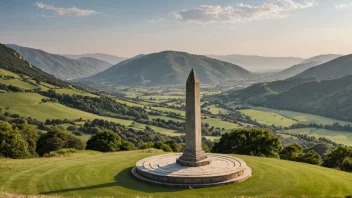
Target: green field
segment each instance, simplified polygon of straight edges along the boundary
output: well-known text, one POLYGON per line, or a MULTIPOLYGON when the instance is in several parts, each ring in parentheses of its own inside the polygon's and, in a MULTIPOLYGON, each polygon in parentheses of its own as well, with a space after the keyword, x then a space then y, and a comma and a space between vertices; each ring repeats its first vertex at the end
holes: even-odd
POLYGON ((128 106, 133 106, 142 107, 142 108, 146 105, 140 104, 139 104, 127 101, 116 99, 115 98, 116 101, 122 104, 126 104, 128 106))
POLYGON ((12 76, 16 78, 20 78, 21 77, 17 74, 10 71, 6 70, 0 68, 0 74, 8 76, 12 76))
POLYGON ((344 144, 350 146, 352 146, 352 132, 336 131, 324 129, 308 128, 300 128, 302 129, 297 129, 285 130, 283 131, 295 134, 305 134, 311 136, 318 137, 316 138, 323 137, 324 137, 333 141, 336 143, 340 144, 344 144))
POLYGON ((227 110, 223 108, 216 107, 215 105, 210 105, 212 106, 208 106, 204 108, 202 109, 204 109, 211 112, 212 114, 216 115, 220 113, 224 114, 228 113, 228 110, 227 110))
POLYGON ((202 123, 207 123, 211 126, 214 126, 216 128, 222 128, 229 129, 242 128, 237 124, 225 121, 223 121, 219 118, 210 118, 210 117, 206 119, 202 119, 202 123))
POLYGON ((93 94, 78 90, 74 89, 62 88, 58 89, 55 89, 55 92, 61 94, 65 94, 74 95, 72 94, 79 95, 93 97, 98 97, 98 96, 93 94))
POLYGON ((257 110, 253 109, 244 109, 246 110, 241 110, 239 111, 246 115, 251 117, 252 120, 255 120, 260 123, 268 125, 272 125, 273 124, 277 126, 290 126, 293 124, 294 124, 298 122, 290 118, 283 116, 280 114, 272 112, 266 111, 257 110))
POLYGON ((163 153, 161 151, 151 150, 135 151, 111 153, 102 153, 85 151, 68 157, 47 158, 20 160, 0 159, 0 194, 8 193, 19 194, 33 194, 58 195, 68 197, 169 197, 224 197, 247 196, 271 196, 275 197, 280 196, 298 196, 302 197, 307 196, 323 197, 330 196, 346 196, 352 194, 352 174, 335 170, 307 164, 268 158, 245 156, 238 156, 247 162, 252 169, 254 175, 244 182, 230 185, 208 188, 189 189, 165 187, 157 186, 145 183, 137 180, 130 174, 130 170, 138 160, 150 156, 163 153))
MULTIPOLYGON (((0 93, 0 108, 2 108, 4 112, 15 113, 20 115, 24 115, 30 117, 35 118, 41 121, 45 121, 47 119, 65 119, 74 120, 79 118, 88 119, 102 119, 119 123, 123 125, 130 126, 133 121, 131 120, 124 120, 115 118, 111 118, 97 115, 75 109, 68 107, 58 103, 53 103, 49 102, 45 103, 41 102, 41 99, 45 97, 35 93, 0 93)), ((173 135, 180 135, 171 130, 153 126, 150 127, 158 132, 173 135)), ((146 125, 142 124, 136 124, 135 128, 144 129, 146 125)))
POLYGON ((20 80, 18 79, 1 79, 0 77, 0 83, 7 85, 11 85, 24 89, 29 89, 27 90, 34 89, 38 88, 38 87, 28 83, 20 80))
POLYGON ((152 107, 152 109, 157 110, 164 112, 172 112, 180 114, 181 116, 185 116, 185 111, 168 108, 162 107, 152 107))
POLYGON ((185 120, 183 119, 172 118, 165 116, 159 116, 149 115, 149 118, 152 119, 159 119, 157 118, 162 119, 163 119, 167 121, 167 120, 171 120, 177 122, 185 122, 185 120))
POLYGON ((326 125, 328 124, 330 125, 336 122, 338 122, 342 125, 348 124, 352 124, 352 122, 348 122, 334 119, 329 118, 316 115, 298 112, 282 110, 279 110, 262 107, 256 107, 252 106, 251 108, 262 111, 270 112, 274 112, 280 114, 285 117, 293 119, 299 122, 306 123, 313 123, 326 125))

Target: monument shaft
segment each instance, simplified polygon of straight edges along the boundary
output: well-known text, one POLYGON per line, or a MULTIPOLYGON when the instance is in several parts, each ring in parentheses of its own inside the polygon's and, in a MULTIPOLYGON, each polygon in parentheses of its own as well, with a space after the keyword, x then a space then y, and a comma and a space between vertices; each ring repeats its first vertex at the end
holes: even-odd
POLYGON ((186 84, 186 148, 182 156, 178 160, 177 162, 183 165, 188 166, 200 166, 205 165, 210 163, 204 159, 208 158, 202 148, 201 133, 201 121, 200 98, 200 85, 199 80, 193 68, 188 77, 186 84))

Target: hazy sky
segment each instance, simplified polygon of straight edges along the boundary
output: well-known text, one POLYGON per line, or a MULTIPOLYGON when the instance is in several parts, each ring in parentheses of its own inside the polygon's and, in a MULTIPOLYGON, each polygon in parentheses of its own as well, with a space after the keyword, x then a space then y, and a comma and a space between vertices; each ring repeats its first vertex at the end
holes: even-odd
POLYGON ((101 0, 97 1, 89 0, 44 0, 40 1, 22 0, 0 0, 0 43, 11 43, 41 49, 51 53, 68 53, 75 54, 99 52, 128 57, 143 53, 150 53, 165 50, 175 50, 198 54, 251 54, 269 56, 293 56, 308 57, 320 54, 332 53, 347 54, 352 53, 352 0, 101 0))

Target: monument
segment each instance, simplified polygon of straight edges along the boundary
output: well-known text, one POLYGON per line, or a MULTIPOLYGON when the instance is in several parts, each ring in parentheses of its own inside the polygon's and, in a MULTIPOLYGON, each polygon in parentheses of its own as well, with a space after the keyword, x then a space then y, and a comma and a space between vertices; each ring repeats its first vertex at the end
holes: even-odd
POLYGON ((186 148, 182 154, 178 153, 167 154, 149 157, 141 160, 137 162, 135 167, 132 168, 131 172, 137 179, 155 184, 182 187, 206 187, 222 185, 244 181, 252 175, 252 171, 243 160, 231 156, 211 153, 208 154, 203 151, 201 139, 201 121, 200 98, 200 87, 199 80, 193 68, 188 77, 186 84, 186 148))

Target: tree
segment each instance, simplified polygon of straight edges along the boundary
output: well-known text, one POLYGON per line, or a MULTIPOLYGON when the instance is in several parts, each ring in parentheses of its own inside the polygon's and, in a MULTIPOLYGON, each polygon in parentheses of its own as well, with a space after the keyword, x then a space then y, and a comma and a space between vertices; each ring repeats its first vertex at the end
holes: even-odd
POLYGON ((28 149, 28 144, 25 139, 23 139, 21 135, 17 130, 18 129, 13 129, 11 125, 9 123, 3 122, 0 121, 0 156, 12 158, 18 159, 16 158, 27 158, 31 156, 31 155, 28 149))
POLYGON ((280 141, 271 131, 264 129, 239 129, 222 135, 219 142, 214 145, 212 152, 223 153, 232 153, 249 155, 258 156, 272 157, 277 158, 279 157, 279 152, 283 149, 280 141))
POLYGON ((121 140, 120 136, 109 130, 104 130, 106 131, 99 132, 95 135, 92 136, 87 142, 87 144, 86 149, 90 150, 94 150, 104 152, 111 152, 118 151, 120 150, 121 140))
POLYGON ((36 146, 38 138, 39 138, 38 135, 36 127, 32 125, 25 124, 21 124, 19 125, 15 125, 14 128, 17 128, 22 137, 28 144, 28 149, 32 156, 37 156, 36 150, 36 146))
POLYGON ((296 143, 294 143, 285 147, 284 148, 280 153, 280 158, 283 159, 287 160, 296 161, 300 156, 303 152, 303 151, 302 147, 298 144, 296 143))
POLYGON ((121 151, 125 151, 134 150, 134 148, 135 148, 133 143, 126 141, 122 141, 121 146, 120 144, 120 149, 121 151))
POLYGON ((341 165, 341 170, 349 172, 352 172, 352 158, 350 157, 346 157, 343 161, 341 165))
POLYGON ((311 150, 306 153, 302 153, 299 157, 298 161, 311 164, 315 165, 319 165, 322 164, 322 160, 319 154, 313 150, 311 150))
POLYGON ((166 141, 165 144, 169 146, 172 150, 174 152, 180 152, 181 146, 176 143, 176 141, 172 140, 168 141, 166 141))
POLYGON ((326 167, 335 168, 341 168, 342 162, 346 159, 344 158, 348 157, 352 158, 352 148, 350 148, 346 146, 341 146, 341 145, 339 146, 326 155, 324 161, 322 165, 326 167))
POLYGON ((59 128, 57 127, 53 127, 49 129, 47 133, 45 133, 41 134, 38 140, 36 150, 39 155, 43 155, 52 151, 56 151, 65 148, 73 148, 78 150, 82 150, 84 148, 84 144, 83 143, 80 139, 73 135, 69 133, 63 131, 59 128))

